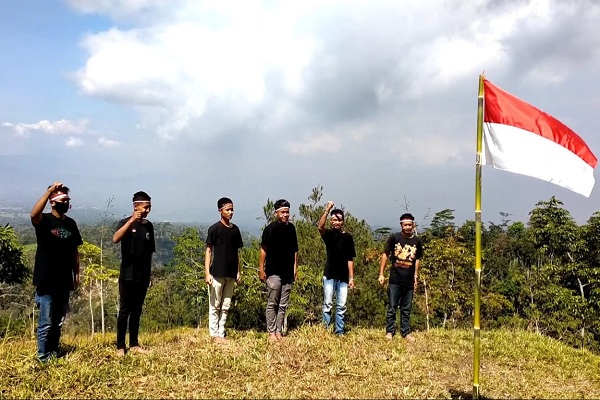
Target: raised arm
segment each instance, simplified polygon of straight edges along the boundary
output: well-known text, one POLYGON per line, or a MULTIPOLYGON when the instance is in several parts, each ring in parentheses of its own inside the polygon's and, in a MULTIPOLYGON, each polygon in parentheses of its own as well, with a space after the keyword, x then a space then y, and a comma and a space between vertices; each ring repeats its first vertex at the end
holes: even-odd
POLYGON ((334 202, 332 201, 327 201, 324 212, 320 218, 318 224, 318 229, 320 234, 323 235, 325 232, 325 226, 328 214, 334 206, 334 202))
POLYGON ((32 208, 30 216, 33 224, 36 225, 40 223, 42 219, 42 214, 45 208, 51 194, 57 190, 63 187, 62 183, 57 181, 52 184, 39 199, 32 208))
POLYGON ((141 211, 134 211, 134 212, 131 216, 128 221, 126 221, 124 225, 117 230, 114 234, 112 239, 113 243, 119 243, 123 238, 129 229, 131 225, 132 224, 136 221, 141 221, 142 219, 142 215, 141 211))

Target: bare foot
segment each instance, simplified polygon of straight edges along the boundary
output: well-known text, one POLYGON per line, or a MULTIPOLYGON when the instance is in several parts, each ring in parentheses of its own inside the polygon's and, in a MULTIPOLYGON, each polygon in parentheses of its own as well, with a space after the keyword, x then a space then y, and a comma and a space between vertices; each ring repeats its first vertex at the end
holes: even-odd
POLYGON ((276 335, 277 334, 271 333, 269 335, 269 341, 274 342, 278 341, 278 339, 276 335))
POLYGON ((386 333, 385 338, 388 340, 392 340, 393 338, 393 334, 391 332, 387 332, 389 333, 386 333))
POLYGON ((120 358, 125 356, 125 349, 117 349, 116 356, 120 358))
POLYGON ((414 342, 415 340, 415 339, 412 335, 408 334, 409 335, 404 336, 404 339, 409 342, 414 342))

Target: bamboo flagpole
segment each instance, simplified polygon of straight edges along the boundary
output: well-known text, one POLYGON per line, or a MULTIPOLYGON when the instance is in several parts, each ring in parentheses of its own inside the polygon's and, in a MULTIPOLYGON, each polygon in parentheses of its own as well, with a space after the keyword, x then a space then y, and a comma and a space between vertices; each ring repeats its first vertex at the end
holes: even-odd
POLYGON ((575 132, 555 118, 492 84, 482 73, 479 77, 477 126, 477 140, 475 198, 475 262, 474 327, 473 398, 478 400, 480 393, 479 373, 480 369, 480 313, 482 254, 481 183, 482 165, 490 165, 495 168, 548 181, 588 197, 592 192, 595 182, 593 173, 598 160, 589 147, 575 132))
POLYGON ((475 197, 475 276, 474 311, 473 334, 474 355, 473 368, 473 398, 478 400, 480 389, 479 379, 480 361, 480 305, 481 283, 481 246, 482 230, 481 207, 481 182, 482 170, 483 126, 484 88, 484 75, 479 76, 478 102, 477 119, 477 138, 475 197))

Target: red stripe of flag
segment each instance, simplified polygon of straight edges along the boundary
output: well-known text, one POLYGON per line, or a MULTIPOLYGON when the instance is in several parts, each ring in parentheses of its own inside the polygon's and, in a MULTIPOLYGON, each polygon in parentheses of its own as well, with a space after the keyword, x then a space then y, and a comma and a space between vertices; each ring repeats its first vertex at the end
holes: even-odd
POLYGON ((485 100, 484 121, 490 123, 494 123, 512 126, 537 134, 562 146, 578 156, 593 168, 597 165, 597 159, 585 142, 572 130, 560 121, 548 114, 525 102, 513 95, 497 87, 487 80, 484 80, 484 96, 485 100))

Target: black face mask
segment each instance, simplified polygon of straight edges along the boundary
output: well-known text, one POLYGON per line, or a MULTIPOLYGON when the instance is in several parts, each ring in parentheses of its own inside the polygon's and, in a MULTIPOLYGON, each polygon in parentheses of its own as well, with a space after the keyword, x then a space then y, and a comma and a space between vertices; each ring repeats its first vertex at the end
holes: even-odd
POLYGON ((54 208, 58 213, 63 214, 67 213, 67 212, 69 209, 69 203, 67 202, 62 203, 60 202, 55 202, 54 208))

